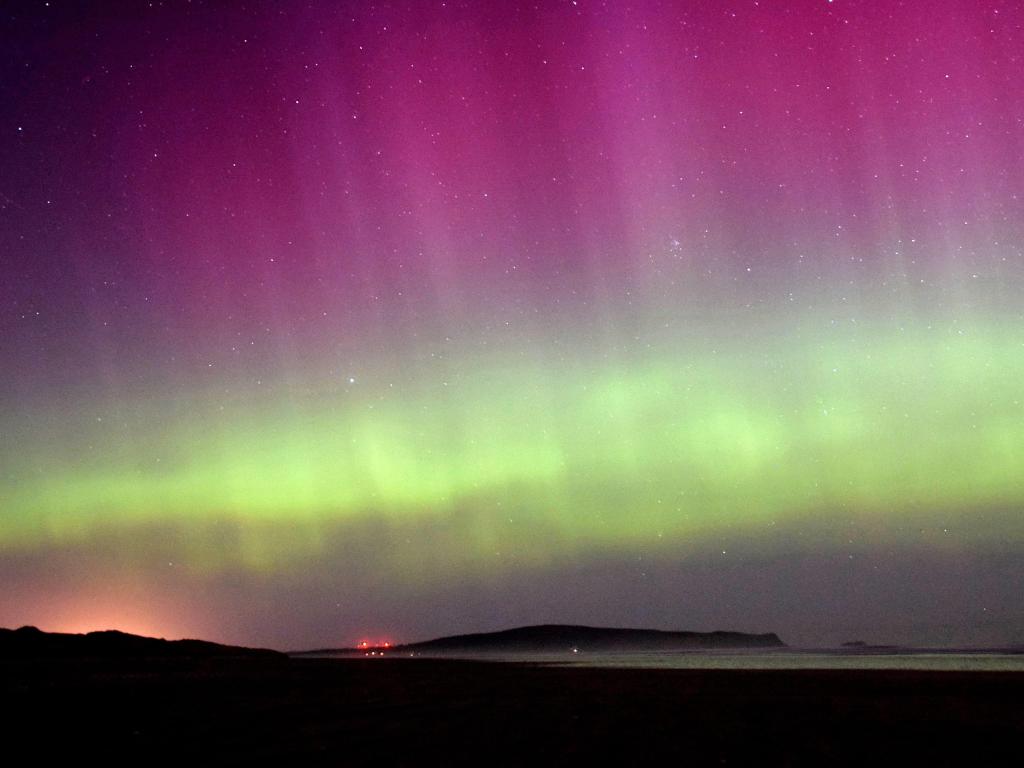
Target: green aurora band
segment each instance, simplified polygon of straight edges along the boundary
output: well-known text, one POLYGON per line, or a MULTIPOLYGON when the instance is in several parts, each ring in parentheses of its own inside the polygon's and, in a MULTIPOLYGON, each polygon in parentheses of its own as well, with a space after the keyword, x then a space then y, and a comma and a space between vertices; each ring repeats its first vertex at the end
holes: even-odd
MULTIPOLYGON (((134 409, 140 424, 51 423, 41 430, 39 417, 28 422, 43 445, 8 440, 3 461, 8 470, 1 498, 6 519, 0 544, 8 552, 50 543, 73 544, 112 527, 159 523, 197 526, 221 519, 252 523, 237 552, 213 554, 201 535, 189 539, 193 552, 182 553, 206 569, 238 565, 259 569, 286 568, 317 549, 321 526, 369 517, 397 527, 471 512, 462 558, 484 560, 513 544, 525 562, 545 563, 565 553, 712 540, 744 529, 798 523, 821 513, 860 520, 916 513, 931 523, 969 528, 976 509, 1017 506, 1024 500, 1024 343, 1020 334, 994 328, 902 331, 867 343, 848 338, 794 348, 782 340, 753 354, 740 346, 657 354, 616 366, 576 358, 556 371, 521 357, 513 368, 499 358, 460 361, 463 373, 430 389, 422 384, 401 396, 390 386, 382 396, 359 394, 355 385, 333 396, 322 393, 286 408, 250 397, 178 419, 159 418, 163 430, 147 429, 146 409, 160 410, 158 401, 134 409), (57 441, 65 445, 63 462, 44 449, 57 441), (267 525, 291 532, 269 536, 267 525)), ((1001 540, 1022 541, 1024 525, 998 532, 1001 540)))

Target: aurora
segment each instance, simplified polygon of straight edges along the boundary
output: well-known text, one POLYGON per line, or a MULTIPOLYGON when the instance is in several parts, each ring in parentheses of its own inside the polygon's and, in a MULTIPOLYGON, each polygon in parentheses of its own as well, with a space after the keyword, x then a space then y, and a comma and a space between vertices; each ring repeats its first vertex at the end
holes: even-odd
POLYGON ((112 622, 165 634, 289 646, 337 643, 376 633, 411 641, 444 628, 491 629, 515 618, 763 629, 764 620, 799 641, 822 642, 837 630, 929 641, 1009 642, 1024 635, 1019 589, 1024 538, 1024 172, 1019 11, 955 1, 883 8, 858 2, 592 5, 583 2, 530 5, 317 4, 29 11, 5 21, 0 206, 0 401, 0 574, 11 587, 0 621, 76 630, 112 622), (827 630, 826 616, 840 611, 849 625, 827 630))

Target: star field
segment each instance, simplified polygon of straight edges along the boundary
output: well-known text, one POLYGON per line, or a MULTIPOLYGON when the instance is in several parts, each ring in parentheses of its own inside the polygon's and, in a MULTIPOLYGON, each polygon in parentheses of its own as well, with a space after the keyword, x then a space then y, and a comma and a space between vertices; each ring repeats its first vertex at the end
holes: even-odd
POLYGON ((0 575, 10 587, 0 624, 37 623, 50 630, 104 627, 287 646, 339 644, 379 629, 398 639, 543 621, 771 631, 804 643, 846 640, 997 643, 1023 638, 1024 456, 1024 10, 1015 2, 575 3, 113 3, 86 10, 23 2, 1 12, 0 163, 0 575))

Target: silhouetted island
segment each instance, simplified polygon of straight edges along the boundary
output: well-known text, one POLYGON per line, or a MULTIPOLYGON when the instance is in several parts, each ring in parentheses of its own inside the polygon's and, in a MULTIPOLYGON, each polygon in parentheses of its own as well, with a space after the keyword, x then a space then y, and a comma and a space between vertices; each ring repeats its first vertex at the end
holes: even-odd
POLYGON ((44 632, 35 627, 26 626, 15 630, 0 628, 0 657, 13 658, 102 658, 135 657, 157 658, 164 657, 238 657, 284 658, 284 654, 271 650, 230 646, 207 641, 189 639, 172 641, 135 635, 114 630, 98 631, 85 634, 55 633, 44 632))
POLYGON ((841 648, 845 651, 852 652, 888 652, 900 650, 899 646, 888 644, 874 644, 861 640, 848 641, 841 644, 841 648))
MULTIPOLYGON (((548 624, 522 627, 499 631, 448 636, 420 642, 391 646, 384 650, 391 652, 426 653, 543 653, 669 651, 725 649, 766 649, 787 647, 775 633, 753 634, 727 631, 699 632, 548 624)), ((299 653, 363 653, 371 649, 379 652, 379 646, 367 647, 317 650, 299 653)))

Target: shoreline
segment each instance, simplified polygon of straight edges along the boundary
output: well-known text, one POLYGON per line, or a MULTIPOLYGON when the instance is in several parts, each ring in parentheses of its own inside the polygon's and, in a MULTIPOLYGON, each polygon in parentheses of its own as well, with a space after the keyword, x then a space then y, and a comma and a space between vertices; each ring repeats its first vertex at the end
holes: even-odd
POLYGON ((890 670, 721 670, 603 668, 434 659, 282 659, 188 659, 0 660, 0 693, 11 748, 41 759, 76 759, 91 755, 105 760, 218 764, 282 761, 341 764, 647 763, 668 760, 696 765, 900 764, 905 765, 1011 764, 1024 750, 1024 673, 890 670))

